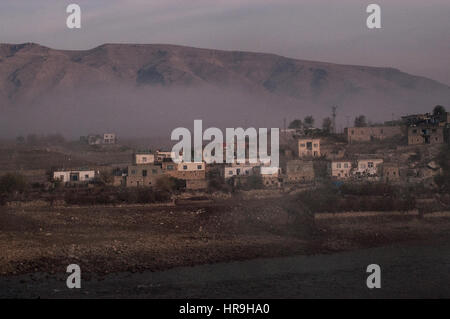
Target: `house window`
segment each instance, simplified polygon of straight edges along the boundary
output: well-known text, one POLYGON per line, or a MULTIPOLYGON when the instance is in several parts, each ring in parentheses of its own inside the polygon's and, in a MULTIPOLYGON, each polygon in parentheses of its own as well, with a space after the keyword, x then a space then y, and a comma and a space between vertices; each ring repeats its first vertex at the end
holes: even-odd
POLYGON ((87 174, 85 174, 85 178, 88 179, 89 177, 89 175, 87 174))
POLYGON ((231 169, 229 172, 229 175, 233 175, 233 171, 231 169))
POLYGON ((187 170, 187 165, 184 165, 183 168, 185 170, 187 170))
POLYGON ((142 160, 142 162, 147 162, 147 157, 143 157, 142 160))
POLYGON ((413 129, 413 133, 416 134, 417 133, 417 129, 413 129))
POLYGON ((169 170, 173 170, 173 165, 168 165, 167 168, 169 170))
POLYGON ((369 168, 373 168, 374 167, 374 163, 372 162, 368 162, 368 166, 369 168))
POLYGON ((136 170, 131 170, 131 174, 134 175, 136 174, 136 170))
POLYGON ((156 169, 152 169, 152 174, 157 174, 157 170, 156 169))
POLYGON ((201 170, 202 169, 202 165, 197 165, 197 169, 201 170))
POLYGON ((147 170, 143 170, 142 173, 143 178, 144 177, 147 176, 147 170))
POLYGON ((337 163, 337 168, 341 168, 341 163, 337 163))
POLYGON ((303 148, 305 147, 305 144, 303 143, 299 145, 303 148))
POLYGON ((344 168, 348 168, 348 163, 344 163, 344 168))
POLYGON ((365 164, 360 164, 360 168, 363 169, 367 168, 366 167, 365 164))

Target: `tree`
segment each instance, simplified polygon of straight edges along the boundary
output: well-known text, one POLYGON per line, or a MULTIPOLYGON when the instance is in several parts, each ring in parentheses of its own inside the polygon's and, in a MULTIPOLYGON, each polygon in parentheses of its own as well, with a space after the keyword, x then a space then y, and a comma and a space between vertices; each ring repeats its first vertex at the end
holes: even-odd
POLYGON ((3 175, 0 179, 0 194, 11 194, 17 192, 22 192, 26 189, 27 183, 25 177, 19 174, 11 173, 10 173, 3 175))
POLYGON ((354 121, 354 126, 357 127, 366 127, 367 125, 367 121, 365 116, 364 115, 360 115, 356 117, 354 121))
POLYGON ((185 181, 183 180, 172 177, 171 176, 163 175, 156 180, 156 189, 165 192, 172 193, 185 187, 185 181))
POLYGON ((294 120, 289 124, 288 128, 291 129, 298 129, 302 128, 303 124, 301 120, 300 119, 296 119, 294 120))
POLYGON ((436 105, 433 110, 433 115, 436 116, 441 116, 446 114, 446 110, 445 107, 444 107, 440 105, 436 105))
POLYGON ((312 128, 314 124, 314 120, 313 116, 309 115, 304 118, 304 126, 307 128, 312 128))
POLYGON ((325 131, 327 133, 331 133, 332 129, 332 120, 328 117, 327 117, 323 119, 322 127, 323 131, 325 131))

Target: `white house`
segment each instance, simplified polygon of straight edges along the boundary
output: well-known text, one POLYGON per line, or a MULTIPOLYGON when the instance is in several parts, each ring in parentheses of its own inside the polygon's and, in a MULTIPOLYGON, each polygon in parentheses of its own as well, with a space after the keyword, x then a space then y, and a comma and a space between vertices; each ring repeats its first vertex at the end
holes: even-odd
POLYGON ((116 134, 114 133, 104 133, 103 136, 103 144, 115 144, 116 142, 116 134))
POLYGON ((53 174, 53 178, 54 180, 58 180, 64 183, 71 182, 89 182, 94 180, 96 173, 94 170, 85 169, 82 169, 78 170, 65 170, 55 171, 53 174))

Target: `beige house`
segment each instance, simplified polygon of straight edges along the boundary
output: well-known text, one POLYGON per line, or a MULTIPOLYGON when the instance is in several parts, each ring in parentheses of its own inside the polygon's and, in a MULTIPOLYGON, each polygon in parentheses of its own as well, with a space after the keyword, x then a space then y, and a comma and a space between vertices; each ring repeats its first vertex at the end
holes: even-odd
POLYGON ((246 163, 247 164, 233 164, 230 166, 225 166, 224 169, 224 178, 226 179, 230 178, 234 176, 247 176, 254 175, 258 166, 259 165, 246 163))
POLYGON ((157 179, 163 175, 163 172, 160 166, 153 164, 140 164, 136 165, 132 165, 128 167, 128 174, 126 180, 126 187, 138 187, 143 186, 147 187, 154 186, 157 179))
POLYGON ((335 161, 331 161, 329 165, 329 172, 332 178, 337 179, 346 179, 350 177, 351 176, 352 168, 352 162, 350 161, 337 160, 335 161))
POLYGON ((413 126, 408 128, 408 145, 434 144, 440 144, 444 143, 444 128, 440 126, 413 126))
POLYGON ((162 163, 162 166, 165 174, 179 179, 188 180, 198 180, 206 178, 205 169, 205 162, 188 162, 174 163, 169 160, 167 160, 162 163))
POLYGON ((261 174, 263 184, 267 187, 279 187, 280 185, 279 177, 280 175, 280 168, 276 167, 266 166, 261 166, 259 169, 260 176, 261 174))
MULTIPOLYGON (((167 159, 171 159, 175 158, 175 152, 169 151, 162 151, 158 150, 156 153, 155 160, 157 162, 162 162, 167 159)), ((180 159, 182 158, 180 154, 180 159)))
POLYGON ((297 182, 304 183, 313 181, 315 177, 314 169, 312 161, 300 160, 291 160, 286 163, 286 182, 297 182))
POLYGON ((382 172, 383 181, 388 182, 386 183, 396 182, 400 180, 400 175, 399 168, 398 164, 394 163, 384 163, 383 166, 383 174, 382 172))
POLYGON ((390 138, 401 135, 404 135, 403 131, 401 126, 373 126, 368 127, 350 127, 344 129, 344 134, 346 135, 348 143, 361 142, 368 142, 376 140, 383 140, 387 138, 390 138))
POLYGON ((320 139, 307 139, 303 138, 298 140, 298 151, 299 157, 320 157, 321 153, 320 152, 320 139))
POLYGON ((372 158, 370 159, 361 159, 357 160, 357 166, 355 170, 352 172, 356 175, 363 176, 373 176, 371 177, 381 176, 381 170, 383 162, 383 159, 372 158))
POLYGON ((155 155, 149 151, 138 151, 134 154, 133 155, 133 164, 136 165, 150 164, 155 162, 155 155))

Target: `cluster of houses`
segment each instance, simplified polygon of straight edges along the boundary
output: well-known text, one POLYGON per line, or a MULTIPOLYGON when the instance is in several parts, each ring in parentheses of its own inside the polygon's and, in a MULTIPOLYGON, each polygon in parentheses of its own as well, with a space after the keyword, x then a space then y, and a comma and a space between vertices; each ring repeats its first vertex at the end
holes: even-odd
MULTIPOLYGON (((310 183, 324 176, 336 181, 362 180, 394 183, 399 181, 403 178, 398 159, 384 158, 383 154, 365 155, 361 153, 346 156, 345 145, 340 149, 336 149, 336 144, 321 147, 323 137, 305 136, 297 136, 292 140, 295 146, 284 150, 280 162, 280 167, 272 167, 270 162, 242 163, 214 164, 208 164, 204 161, 173 163, 174 153, 167 151, 136 151, 133 155, 132 163, 126 168, 114 169, 113 185, 127 187, 153 187, 161 176, 169 176, 185 181, 186 189, 199 190, 207 188, 207 178, 220 176, 226 182, 237 184, 242 184, 252 176, 259 176, 264 186, 269 187, 279 187, 285 184, 310 183)), ((347 145, 362 142, 368 143, 386 140, 396 137, 407 137, 408 145, 442 144, 449 141, 450 119, 450 113, 442 115, 424 114, 404 116, 402 122, 395 125, 383 126, 351 127, 345 129, 344 134, 347 141, 347 145)), ((80 183, 93 182, 98 172, 93 170, 81 169, 79 170, 63 170, 54 172, 54 179, 62 182, 80 183)), ((104 134, 102 143, 107 144, 115 143, 115 134, 104 134)), ((430 166, 431 171, 436 169, 430 166)))
POLYGON ((80 143, 84 144, 93 145, 105 145, 116 144, 117 142, 117 138, 115 133, 105 133, 101 135, 99 134, 90 134, 86 136, 81 136, 80 139, 80 143))

